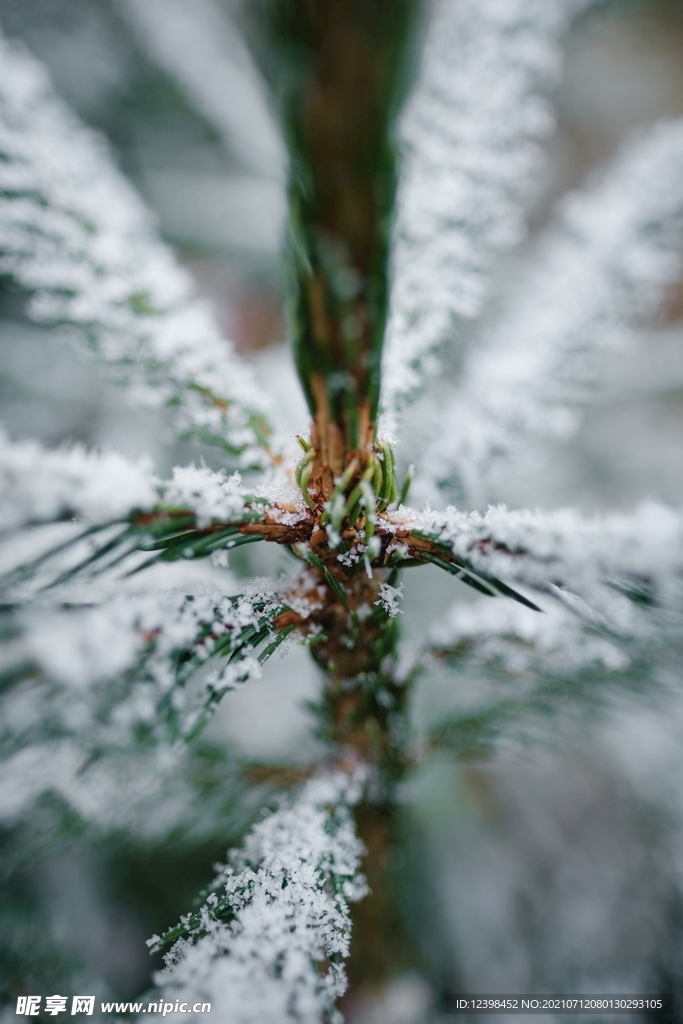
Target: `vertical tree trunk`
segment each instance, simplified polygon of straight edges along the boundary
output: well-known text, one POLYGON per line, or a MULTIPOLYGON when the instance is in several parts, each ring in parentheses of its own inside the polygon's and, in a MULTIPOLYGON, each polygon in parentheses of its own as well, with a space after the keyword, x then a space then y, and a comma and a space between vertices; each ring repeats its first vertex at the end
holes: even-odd
POLYGON ((310 479, 311 489, 329 499, 336 478, 356 458, 361 472, 375 438, 380 386, 380 365, 388 302, 387 261, 397 179, 397 157, 394 136, 395 123, 408 80, 419 0, 263 0, 256 7, 260 15, 261 56, 279 106, 290 157, 289 202, 289 312, 296 364, 314 421, 311 442, 317 453, 310 479))

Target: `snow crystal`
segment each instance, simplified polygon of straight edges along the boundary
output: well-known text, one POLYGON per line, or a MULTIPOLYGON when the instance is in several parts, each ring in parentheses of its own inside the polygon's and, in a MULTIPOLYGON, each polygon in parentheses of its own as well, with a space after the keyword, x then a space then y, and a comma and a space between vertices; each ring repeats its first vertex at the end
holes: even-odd
POLYGON ((387 583, 380 583, 380 594, 378 599, 375 603, 382 606, 391 619, 404 612, 398 606, 398 602, 403 596, 404 584, 400 583, 398 587, 394 587, 387 583))

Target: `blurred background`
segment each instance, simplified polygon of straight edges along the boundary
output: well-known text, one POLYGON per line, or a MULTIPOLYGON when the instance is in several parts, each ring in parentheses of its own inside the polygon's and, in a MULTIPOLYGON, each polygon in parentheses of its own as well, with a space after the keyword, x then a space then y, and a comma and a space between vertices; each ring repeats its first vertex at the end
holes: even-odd
MULTIPOLYGON (((404 977, 378 1000, 349 1008, 359 1024, 410 1024, 439 1019, 438 991, 501 992, 676 992, 683 996, 683 701, 663 709, 615 703, 591 729, 549 727, 534 746, 511 742, 486 761, 433 763, 406 790, 406 838, 402 869, 406 909, 421 948, 425 971, 404 977)), ((108 136, 117 161, 155 212, 163 236, 172 244, 243 356, 253 363, 292 432, 306 429, 307 415, 287 352, 282 304, 281 246, 285 211, 286 158, 263 83, 243 39, 237 2, 217 0, 0 0, 0 24, 7 35, 19 38, 48 66, 58 91, 84 120, 108 136)), ((144 939, 178 919, 225 852, 226 835, 196 841, 184 836, 160 849, 112 836, 92 843, 75 830, 68 844, 57 835, 34 851, 20 872, 6 855, 0 916, 0 987, 49 993, 68 975, 119 998, 131 998, 147 986, 152 966, 144 939)), ((607 365, 603 389, 573 440, 555 443, 542 471, 516 480, 502 498, 510 505, 578 505, 584 509, 627 508, 649 497, 677 505, 683 500, 683 281, 658 319, 607 365)), ((609 3, 576 26, 568 41, 564 73, 556 93, 558 125, 548 143, 545 177, 529 216, 531 239, 549 221, 558 198, 590 176, 634 129, 661 116, 683 114, 683 5, 680 0, 609 3)), ((132 411, 94 363, 84 360, 59 333, 38 328, 24 317, 22 294, 3 281, 0 292, 0 419, 12 437, 35 437, 51 445, 77 440, 93 447, 113 446, 130 456, 150 454, 160 475, 179 463, 217 456, 171 440, 163 413, 132 411)), ((305 701, 316 696, 318 681, 304 651, 294 649, 286 660, 270 663, 263 679, 226 699, 209 732, 212 743, 232 745, 249 756, 305 760, 313 743, 305 701)), ((408 638, 418 639, 455 595, 458 583, 428 570, 406 580, 405 621, 408 638)), ((449 702, 446 680, 423 678, 416 700, 415 719, 426 722, 449 702)), ((249 548, 231 566, 235 573, 272 571, 281 555, 249 548)))

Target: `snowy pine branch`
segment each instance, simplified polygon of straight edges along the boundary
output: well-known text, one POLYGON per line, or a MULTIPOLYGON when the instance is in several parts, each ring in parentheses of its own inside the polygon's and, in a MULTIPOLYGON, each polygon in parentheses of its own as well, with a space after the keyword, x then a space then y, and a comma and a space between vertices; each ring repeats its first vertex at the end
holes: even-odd
POLYGON ((458 476, 459 488, 471 501, 487 500, 499 477, 528 457, 530 444, 534 439, 569 435, 578 423, 580 409, 596 389, 606 352, 624 343, 630 330, 655 315, 669 287, 679 279, 683 265, 683 120, 658 123, 629 141, 596 183, 568 197, 562 205, 559 223, 541 240, 526 271, 493 323, 473 344, 457 392, 447 394, 447 409, 440 409, 437 443, 430 447, 420 471, 427 491, 458 476))
POLYGON ((633 602, 649 601, 665 607, 678 600, 683 574, 683 513, 649 502, 631 513, 587 516, 570 509, 549 512, 525 510, 509 511, 504 507, 490 508, 486 514, 460 512, 450 507, 444 514, 430 511, 419 514, 403 509, 389 516, 394 537, 413 558, 436 551, 456 560, 449 569, 459 575, 459 562, 485 580, 495 576, 546 595, 572 609, 574 613, 587 619, 618 623, 624 607, 633 602))
MULTIPOLYGON (((161 483, 144 464, 132 464, 115 453, 91 454, 77 446, 49 451, 33 441, 13 442, 0 432, 0 529, 6 539, 2 551, 5 575, 1 579, 4 590, 33 578, 38 571, 43 574, 42 585, 87 569, 100 571, 115 566, 138 570, 157 561, 209 557, 218 551, 261 540, 260 522, 272 531, 294 529, 306 513, 301 499, 277 502, 273 497, 249 493, 237 472, 230 476, 201 467, 176 468, 171 481, 161 483), (19 528, 75 518, 80 522, 63 524, 64 536, 43 542, 39 532, 32 541, 26 532, 21 546, 15 545, 19 528)), ((293 491, 285 486, 284 496, 291 499, 293 491)), ((280 493, 271 487, 267 494, 280 493)))
POLYGON ((86 451, 79 445, 49 451, 33 440, 13 442, 0 428, 0 530, 4 532, 36 523, 79 517, 93 523, 108 523, 126 519, 134 509, 152 509, 159 501, 158 481, 147 464, 130 462, 115 452, 100 454, 86 451))
POLYGON ((169 741, 194 732, 205 719, 204 708, 212 707, 225 692, 260 674, 260 665, 278 645, 272 621, 287 608, 269 581, 257 580, 242 595, 230 597, 208 592, 191 595, 174 592, 129 594, 112 598, 92 607, 37 606, 6 612, 0 684, 5 695, 30 679, 35 698, 35 727, 52 734, 67 731, 74 720, 84 727, 83 742, 91 749, 153 739, 169 741), (204 671, 201 687, 182 693, 193 674, 213 666, 211 672, 204 671), (268 640, 272 641, 257 658, 256 650, 268 640))
POLYGON ((401 406, 415 390, 424 375, 434 369, 437 347, 452 341, 458 322, 476 316, 482 308, 488 274, 494 255, 519 241, 525 232, 524 215, 532 178, 541 161, 539 142, 553 129, 553 114, 544 98, 557 80, 561 64, 560 40, 571 16, 588 3, 548 3, 543 0, 436 0, 430 20, 419 81, 403 117, 402 133, 405 155, 394 236, 392 306, 383 372, 383 408, 391 426, 401 406))
POLYGON ((281 1024, 285 1019, 310 1024, 341 1020, 333 1005, 346 988, 343 960, 348 955, 351 924, 348 903, 361 899, 368 890, 358 868, 363 847, 356 836, 350 809, 362 794, 362 779, 338 773, 317 775, 250 831, 242 847, 231 854, 228 864, 219 873, 199 911, 182 919, 181 924, 165 935, 149 940, 153 950, 176 940, 167 958, 167 968, 155 977, 164 1001, 209 1002, 225 1024, 281 1024))
POLYGON ((41 65, 22 48, 0 36, 0 58, 3 67, 0 98, 0 272, 11 275, 32 294, 29 315, 40 321, 77 327, 90 346, 127 383, 131 400, 153 405, 168 404, 176 408, 179 431, 219 445, 246 466, 269 466, 274 456, 272 432, 265 417, 265 403, 248 370, 221 335, 206 306, 192 297, 191 280, 156 236, 150 216, 135 193, 115 167, 102 139, 84 126, 55 95, 41 65))
POLYGON ((38 844, 57 839, 64 840, 87 828, 91 836, 114 833, 125 834, 135 842, 202 839, 214 842, 217 834, 238 835, 258 811, 265 790, 252 787, 241 774, 243 765, 230 750, 201 745, 151 745, 107 751, 106 756, 95 757, 72 736, 57 736, 38 742, 27 741, 21 748, 5 755, 0 763, 0 821, 4 830, 15 829, 14 840, 20 840, 13 853, 19 863, 34 856, 38 844))

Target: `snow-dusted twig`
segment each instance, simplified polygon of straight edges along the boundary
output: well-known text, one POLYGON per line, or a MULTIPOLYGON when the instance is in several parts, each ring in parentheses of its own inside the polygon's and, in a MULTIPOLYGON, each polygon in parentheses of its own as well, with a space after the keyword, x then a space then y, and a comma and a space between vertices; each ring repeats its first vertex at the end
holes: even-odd
POLYGON ((130 399, 153 405, 166 403, 175 406, 179 431, 219 444, 245 465, 268 465, 272 461, 274 440, 264 413, 266 404, 249 371, 222 336, 207 307, 192 297, 191 280, 156 236, 151 218, 136 194, 116 168, 103 140, 82 124, 56 96, 41 65, 22 48, 0 36, 0 59, 3 69, 0 92, 0 269, 33 293, 28 312, 37 320, 68 325, 80 330, 93 350, 127 382, 130 399))
POLYGON ((482 307, 488 273, 494 255, 518 241, 524 235, 524 215, 532 178, 540 163, 539 141, 553 129, 552 112, 543 98, 558 78, 561 62, 559 41, 571 15, 588 3, 548 3, 543 0, 436 0, 429 25, 420 76, 403 118, 402 135, 406 152, 399 195, 394 244, 391 314, 383 373, 383 407, 390 427, 400 407, 434 365, 436 348, 453 338, 458 323, 477 315, 482 307))
POLYGON ((149 940, 153 949, 177 939, 167 958, 167 968, 156 976, 162 1006, 179 998, 189 1004, 207 1002, 225 1024, 281 1024, 286 1020, 309 1024, 340 1020, 333 1003, 347 988, 343 960, 348 955, 351 923, 348 904, 365 896, 367 889, 359 868, 362 846, 355 833, 350 807, 362 796, 362 778, 334 773, 316 776, 255 827, 216 878, 200 910, 164 936, 149 940))
POLYGON ((502 474, 512 474, 529 455, 533 439, 568 436, 579 422, 579 411, 596 389, 606 352, 626 341, 630 329, 655 314, 669 286, 679 279, 683 263, 683 120, 658 123, 629 141, 596 183, 564 200, 558 223, 541 239, 526 271, 491 326, 474 342, 457 391, 449 393, 439 417, 438 440, 427 452, 419 471, 427 491, 457 475, 461 492, 474 502, 489 499, 502 474))

